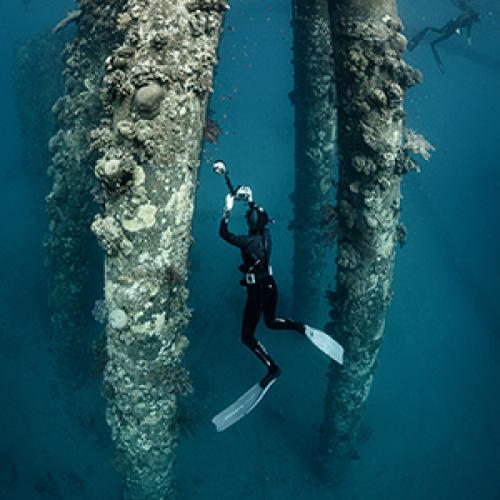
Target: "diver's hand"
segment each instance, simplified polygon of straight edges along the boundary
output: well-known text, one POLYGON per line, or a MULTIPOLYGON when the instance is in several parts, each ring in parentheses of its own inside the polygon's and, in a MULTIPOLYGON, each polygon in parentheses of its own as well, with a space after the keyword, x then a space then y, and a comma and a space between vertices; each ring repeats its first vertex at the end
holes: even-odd
POLYGON ((226 166, 224 162, 220 160, 217 160, 213 165, 213 171, 217 174, 222 175, 226 174, 227 170, 226 166))
POLYGON ((235 195, 236 199, 241 200, 245 200, 249 203, 253 201, 253 194, 251 188, 248 186, 239 186, 237 190, 235 195))
POLYGON ((225 205, 224 209, 229 212, 233 209, 234 203, 234 199, 233 195, 229 194, 227 194, 225 198, 225 205))
POLYGON ((223 213, 224 218, 229 218, 230 213, 233 208, 234 204, 234 199, 233 195, 229 194, 227 194, 225 198, 225 204, 224 208, 223 213))

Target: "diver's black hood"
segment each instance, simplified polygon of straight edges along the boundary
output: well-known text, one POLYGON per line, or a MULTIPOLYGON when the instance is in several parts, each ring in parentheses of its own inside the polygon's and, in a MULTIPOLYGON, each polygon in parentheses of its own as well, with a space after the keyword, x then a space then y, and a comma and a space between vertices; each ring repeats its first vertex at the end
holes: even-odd
POLYGON ((247 211, 245 216, 249 229, 250 233, 261 232, 266 227, 270 220, 268 215, 266 211, 261 207, 257 206, 253 206, 247 211))

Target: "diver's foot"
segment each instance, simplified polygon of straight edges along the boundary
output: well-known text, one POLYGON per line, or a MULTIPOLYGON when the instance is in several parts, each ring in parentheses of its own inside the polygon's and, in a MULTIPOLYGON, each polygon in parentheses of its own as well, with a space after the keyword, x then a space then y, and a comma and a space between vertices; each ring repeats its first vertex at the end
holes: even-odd
POLYGON ((305 337, 306 327, 305 323, 301 322, 295 322, 296 324, 296 329, 301 335, 305 337))
POLYGON ((259 383, 260 386, 265 389, 267 387, 277 379, 281 374, 281 370, 279 366, 278 365, 274 365, 274 366, 270 368, 267 374, 263 377, 259 383))

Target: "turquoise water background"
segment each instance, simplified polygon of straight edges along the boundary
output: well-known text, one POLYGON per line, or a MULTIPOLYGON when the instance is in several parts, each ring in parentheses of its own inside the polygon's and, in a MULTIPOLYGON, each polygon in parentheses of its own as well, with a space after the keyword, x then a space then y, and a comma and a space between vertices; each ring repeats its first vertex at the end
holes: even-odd
MULTIPOLYGON (((257 200, 275 217, 273 266, 280 291, 280 313, 293 316, 291 304, 293 234, 286 228, 293 217, 290 196, 294 189, 294 110, 287 96, 293 86, 289 1, 233 0, 226 21, 211 108, 223 131, 217 146, 205 146, 194 225, 190 304, 194 311, 186 363, 192 370, 196 392, 186 403, 192 414, 193 429, 180 442, 177 472, 181 500, 281 500, 287 498, 323 500, 500 499, 500 315, 498 304, 500 274, 498 213, 500 208, 500 6, 497 0, 475 0, 483 19, 473 30, 473 46, 467 47, 463 36, 444 43, 440 50, 447 73, 439 73, 427 43, 406 56, 408 61, 423 71, 424 83, 411 90, 405 102, 409 125, 433 143, 437 150, 419 175, 411 174, 405 179, 402 219, 409 231, 407 245, 398 252, 394 283, 395 296, 388 313, 385 338, 359 444, 359 458, 353 462, 348 480, 335 492, 318 483, 314 463, 326 378, 327 360, 301 339, 259 327, 258 336, 282 366, 283 375, 263 402, 251 415, 226 433, 216 434, 209 418, 259 379, 263 368, 239 342, 240 321, 245 295, 238 283, 239 255, 216 235, 225 192, 221 179, 211 174, 210 161, 224 157, 237 183, 251 184, 257 200)), ((104 500, 121 498, 119 477, 112 465, 112 450, 105 425, 98 377, 76 392, 68 392, 55 367, 56 342, 50 336, 42 242, 47 224, 43 200, 50 187, 42 164, 38 172, 28 171, 22 163, 23 147, 16 110, 15 49, 28 38, 49 31, 74 5, 66 0, 33 0, 3 5, 0 26, 2 133, 0 137, 3 153, 0 188, 0 457, 8 456, 16 466, 16 482, 10 487, 0 485, 1 500, 30 500, 42 497, 40 485, 55 484, 51 498, 104 500)), ((399 1, 400 14, 410 36, 427 24, 441 25, 459 12, 446 0, 399 1)), ((96 296, 99 300, 100 269, 95 269, 96 296)), ((328 320, 324 309, 316 322, 320 327, 328 320)), ((332 284, 334 269, 326 269, 326 281, 332 284)), ((234 230, 244 230, 243 221, 234 220, 234 230)), ((234 218, 244 211, 238 206, 234 218)))

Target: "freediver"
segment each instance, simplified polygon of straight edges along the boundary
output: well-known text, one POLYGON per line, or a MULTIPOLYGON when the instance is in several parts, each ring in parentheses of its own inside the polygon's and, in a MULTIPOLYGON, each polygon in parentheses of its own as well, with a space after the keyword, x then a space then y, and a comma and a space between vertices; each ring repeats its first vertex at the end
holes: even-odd
POLYGON ((239 268, 244 278, 239 282, 247 289, 247 298, 242 322, 241 337, 243 344, 249 348, 266 367, 267 374, 236 401, 212 419, 218 431, 224 430, 246 415, 256 406, 273 383, 281 375, 281 370, 260 341, 255 338, 256 329, 262 315, 266 326, 272 330, 295 331, 312 342, 320 350, 339 363, 343 364, 343 347, 326 333, 289 318, 276 317, 276 311, 278 292, 270 261, 272 245, 270 232, 268 226, 270 219, 266 211, 254 202, 251 187, 241 186, 235 189, 230 182, 224 162, 218 161, 214 163, 214 172, 225 175, 230 191, 225 198, 225 204, 219 230, 220 237, 230 244, 240 249, 243 261, 239 268), (244 213, 249 232, 245 235, 236 235, 229 230, 229 219, 236 199, 248 202, 248 210, 244 213))
POLYGON ((265 325, 272 330, 291 330, 305 336, 305 325, 292 319, 276 317, 276 310, 278 293, 270 262, 272 243, 268 225, 270 218, 264 209, 253 202, 250 189, 244 186, 238 189, 236 197, 248 196, 249 207, 245 215, 248 228, 248 235, 237 235, 230 232, 228 226, 230 214, 234 204, 234 196, 230 194, 226 195, 225 205, 219 231, 220 237, 230 244, 240 248, 243 262, 238 268, 243 274, 243 278, 240 282, 247 289, 247 298, 242 322, 241 339, 244 345, 249 348, 266 367, 268 372, 260 382, 261 387, 265 388, 277 378, 281 372, 280 368, 271 357, 261 342, 256 340, 255 333, 260 317, 264 316, 265 325))
POLYGON ((443 73, 445 70, 444 66, 438 52, 437 53, 436 45, 446 40, 455 34, 460 35, 463 29, 467 29, 467 44, 470 46, 472 42, 471 39, 471 33, 472 25, 480 21, 480 17, 478 12, 468 5, 462 2, 461 7, 464 12, 460 15, 450 21, 440 28, 428 27, 423 29, 410 39, 408 46, 408 50, 413 51, 423 39, 429 31, 442 35, 431 42, 431 48, 438 67, 443 73))

